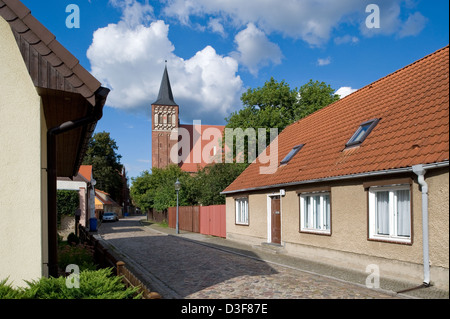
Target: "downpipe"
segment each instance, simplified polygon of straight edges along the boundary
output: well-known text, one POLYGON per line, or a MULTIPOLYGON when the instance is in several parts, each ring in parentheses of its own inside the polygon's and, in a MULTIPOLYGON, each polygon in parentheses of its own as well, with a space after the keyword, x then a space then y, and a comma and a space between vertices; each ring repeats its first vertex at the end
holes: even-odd
POLYGON ((418 183, 420 184, 422 193, 422 219, 423 241, 423 269, 424 273, 423 286, 428 288, 430 285, 430 271, 429 248, 429 236, 428 227, 429 229, 428 220, 428 185, 425 180, 425 175, 426 171, 422 165, 416 165, 412 167, 413 172, 418 176, 418 183))
POLYGON ((58 277, 58 272, 57 251, 58 247, 57 230, 57 207, 56 203, 57 199, 57 165, 56 142, 56 136, 63 133, 86 125, 97 121, 101 119, 103 115, 103 107, 110 90, 101 86, 95 93, 95 104, 91 114, 83 118, 65 122, 58 126, 52 128, 47 131, 47 182, 48 228, 48 274, 52 277, 58 277))

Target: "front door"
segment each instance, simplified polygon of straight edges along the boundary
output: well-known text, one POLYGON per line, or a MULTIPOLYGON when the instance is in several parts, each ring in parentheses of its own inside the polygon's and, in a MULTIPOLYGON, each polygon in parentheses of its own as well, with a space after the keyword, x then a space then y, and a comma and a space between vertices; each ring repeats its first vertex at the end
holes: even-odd
POLYGON ((271 239, 272 243, 279 244, 281 244, 281 221, 280 200, 280 196, 273 196, 275 197, 271 197, 271 230, 272 228, 271 235, 271 239))

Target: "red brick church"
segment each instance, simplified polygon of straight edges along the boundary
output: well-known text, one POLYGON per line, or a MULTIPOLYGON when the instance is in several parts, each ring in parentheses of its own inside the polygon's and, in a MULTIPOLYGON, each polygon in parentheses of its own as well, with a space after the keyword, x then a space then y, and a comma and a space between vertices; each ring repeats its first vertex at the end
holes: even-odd
POLYGON ((152 105, 152 167, 163 168, 171 164, 176 164, 180 166, 182 170, 191 173, 195 173, 213 161, 220 156, 221 149, 220 145, 221 139, 225 126, 209 125, 201 125, 200 120, 194 121, 192 125, 186 124, 180 124, 179 115, 179 105, 175 102, 172 91, 168 73, 166 65, 164 70, 159 93, 157 99, 152 105))

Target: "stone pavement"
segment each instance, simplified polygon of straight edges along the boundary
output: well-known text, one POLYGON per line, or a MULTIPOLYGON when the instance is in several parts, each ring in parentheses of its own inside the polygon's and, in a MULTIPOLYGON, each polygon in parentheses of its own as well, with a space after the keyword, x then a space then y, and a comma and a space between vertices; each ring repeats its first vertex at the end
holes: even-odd
POLYGON ((448 292, 439 291, 432 287, 414 290, 405 294, 397 294, 396 291, 416 286, 418 284, 381 281, 381 289, 367 289, 364 284, 367 274, 354 273, 343 269, 339 269, 284 255, 258 250, 253 247, 237 243, 221 238, 182 231, 178 236, 173 229, 160 227, 156 223, 146 226, 141 222, 145 216, 129 216, 115 223, 104 223, 99 227, 98 236, 114 253, 122 258, 133 271, 151 290, 159 292, 166 299, 347 299, 428 298, 448 298, 448 292))

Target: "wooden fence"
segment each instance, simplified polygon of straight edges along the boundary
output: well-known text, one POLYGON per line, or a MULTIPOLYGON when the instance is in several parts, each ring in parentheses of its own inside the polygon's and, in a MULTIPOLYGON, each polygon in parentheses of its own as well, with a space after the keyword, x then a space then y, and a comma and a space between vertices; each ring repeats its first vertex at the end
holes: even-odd
POLYGON ((86 228, 79 224, 79 237, 81 242, 93 247, 94 251, 94 258, 96 263, 102 268, 114 268, 117 276, 122 276, 122 281, 127 287, 131 286, 135 287, 139 287, 139 291, 144 299, 160 299, 161 297, 157 292, 153 292, 148 289, 126 266, 125 262, 116 259, 116 257, 109 252, 100 242, 88 232, 86 228))
MULTIPOLYGON (((183 206, 179 207, 179 229, 182 230, 220 237, 226 238, 226 214, 225 205, 214 205, 212 206, 183 206)), ((176 228, 176 207, 170 207, 168 210, 168 223, 170 228, 176 228)))

